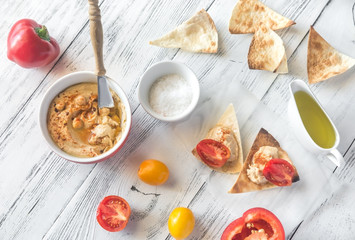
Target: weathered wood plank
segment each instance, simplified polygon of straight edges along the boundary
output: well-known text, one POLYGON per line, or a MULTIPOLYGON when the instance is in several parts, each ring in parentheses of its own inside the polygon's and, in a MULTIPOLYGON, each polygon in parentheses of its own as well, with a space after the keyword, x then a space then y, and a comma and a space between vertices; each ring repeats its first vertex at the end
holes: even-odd
POLYGON ((38 69, 24 69, 7 59, 6 55, 7 53, 7 36, 13 24, 18 20, 25 18, 31 18, 44 25, 48 28, 50 35, 54 37, 60 44, 61 51, 60 55, 64 52, 83 27, 87 20, 86 2, 77 0, 69 1, 19 1, 3 2, 0 11, 2 22, 0 29, 2 33, 0 37, 0 56, 1 60, 0 69, 1 73, 0 80, 0 91, 1 101, 0 110, 3 114, 0 120, 0 135, 4 135, 4 131, 25 106, 32 97, 34 92, 44 80, 54 65, 57 60, 45 67, 38 69))
MULTIPOLYGON (((290 232, 293 228, 306 214, 315 202, 321 201, 320 193, 328 192, 325 183, 327 178, 332 172, 317 167, 319 163, 311 160, 314 156, 308 154, 293 140, 287 135, 287 126, 282 119, 268 110, 250 93, 236 82, 230 82, 230 84, 223 83, 205 90, 201 98, 202 102, 197 110, 185 121, 180 123, 162 125, 154 129, 152 133, 133 154, 120 158, 115 162, 111 164, 107 162, 97 165, 82 187, 74 197, 45 238, 52 239, 58 239, 65 234, 65 238, 72 238, 78 236, 85 238, 92 236, 99 238, 112 238, 114 237, 91 222, 87 229, 88 218, 94 219, 93 213, 100 199, 100 195, 117 194, 126 197, 134 210, 131 221, 135 226, 134 230, 128 227, 121 233, 119 237, 137 239, 160 239, 167 234, 166 223, 170 212, 177 206, 188 206, 196 213, 197 225, 196 229, 193 233, 192 239, 199 239, 202 231, 205 239, 214 239, 221 234, 226 224, 241 215, 243 211, 256 206, 267 207, 277 213, 285 224, 286 231, 290 232), (227 195, 227 189, 233 185, 237 175, 211 174, 211 170, 199 162, 191 155, 190 151, 216 120, 230 101, 234 104, 238 115, 243 116, 239 119, 242 130, 243 145, 245 149, 249 149, 255 136, 261 125, 271 131, 283 143, 283 147, 289 152, 299 170, 303 180, 293 187, 243 195, 227 195), (139 181, 136 176, 137 167, 140 161, 147 158, 156 158, 165 162, 171 171, 173 182, 157 188, 147 186, 139 181), (99 179, 109 187, 102 189, 94 183, 99 179), (136 189, 146 194, 142 197, 149 200, 140 201, 136 189), (91 198, 87 198, 88 190, 96 195, 91 198), (248 104, 252 109, 244 107, 246 102, 255 104, 248 104), (313 184, 315 173, 317 177, 317 184, 313 184), (289 215, 293 216, 292 220, 285 221, 289 215), (214 222, 216 226, 210 227, 210 222, 214 222), (117 174, 107 173, 109 169, 117 174), (262 119, 271 120, 266 124, 262 119)), ((145 115, 140 106, 135 116, 145 115)))
MULTIPOLYGON (((256 95, 258 99, 262 98, 274 80, 278 75, 270 72, 254 70, 249 70, 247 62, 247 55, 252 36, 251 34, 231 35, 228 30, 228 21, 232 10, 236 2, 235 0, 223 1, 216 0, 208 12, 214 20, 219 34, 219 39, 220 49, 217 55, 195 54, 179 51, 175 59, 186 63, 193 69, 198 76, 202 85, 206 86, 210 86, 223 81, 238 81, 251 92, 256 95)), ((298 46, 308 31, 309 26, 314 22, 328 1, 321 1, 300 1, 296 2, 284 1, 265 1, 266 4, 278 12, 295 20, 297 24, 289 28, 277 32, 283 39, 285 46, 287 55, 290 56, 298 46)))
MULTIPOLYGON (((132 210, 131 221, 127 228, 119 237, 125 238, 140 239, 163 239, 167 234, 166 221, 170 212, 176 205, 181 204, 187 205, 195 193, 205 181, 204 177, 199 175, 199 163, 185 164, 190 154, 187 150, 177 153, 177 149, 182 149, 183 145, 178 141, 174 140, 174 134, 168 126, 160 123, 139 148, 135 147, 136 138, 131 137, 120 155, 95 167, 93 171, 84 183, 83 191, 78 191, 68 206, 68 211, 64 211, 59 217, 55 225, 46 235, 44 239, 57 239, 78 237, 84 239, 94 236, 98 238, 113 238, 112 234, 105 231, 94 221, 95 213, 98 203, 104 196, 112 194, 123 196, 130 203, 132 210), (140 162, 149 158, 155 158, 164 161, 171 170, 171 176, 165 185, 157 187, 147 185, 138 180, 137 173, 140 162), (134 150, 134 154, 129 154, 134 150)), ((142 120, 135 122, 134 127, 140 126, 148 129, 152 123, 146 117, 144 110, 140 106, 136 113, 137 118, 142 120)))
MULTIPOLYGON (((355 71, 352 69, 347 72, 321 83, 311 85, 312 90, 323 106, 338 128, 341 140, 339 147, 340 152, 344 153, 354 139, 355 131, 353 128, 349 130, 349 126, 353 125, 353 120, 355 117, 355 110, 353 106, 355 101, 355 83, 353 79, 355 75, 355 71)), ((331 44, 337 49, 351 56, 355 56, 354 40, 355 32, 353 25, 351 7, 353 3, 349 1, 345 4, 344 2, 334 1, 328 5, 314 26, 317 31, 331 44)), ((274 112, 283 116, 287 119, 287 105, 282 103, 287 103, 290 97, 288 85, 294 78, 300 78, 307 81, 307 66, 306 62, 307 56, 307 48, 308 34, 297 50, 292 56, 289 61, 290 75, 279 75, 268 92, 261 101, 271 108, 274 112)))
MULTIPOLYGON (((282 146, 289 154, 298 170, 302 180, 289 188, 280 188, 261 192, 231 195, 226 193, 236 180, 236 176, 220 174, 215 172, 210 175, 206 184, 205 190, 199 192, 199 200, 194 199, 190 206, 194 212, 198 212, 200 229, 195 232, 193 238, 198 239, 198 234, 202 231, 205 235, 203 239, 215 239, 220 236, 226 226, 226 221, 231 221, 239 217, 248 209, 254 207, 264 207, 274 212, 280 219, 283 222, 286 234, 289 234, 295 226, 328 196, 334 189, 327 186, 328 177, 332 174, 332 169, 323 168, 320 162, 313 160, 317 157, 304 150, 293 136, 289 134, 286 121, 266 108, 263 104, 259 104, 253 113, 245 122, 241 121, 242 129, 241 135, 243 140, 243 151, 245 156, 250 148, 257 132, 262 127, 266 128, 278 139, 282 146), (208 223, 213 221, 217 225, 210 230, 208 223), (224 212, 219 216, 217 216, 219 212, 224 212), (210 214, 211 210, 216 214, 210 214), (226 219, 226 215, 230 216, 226 219)), ((194 138, 188 135, 181 140, 188 142, 189 137, 192 142, 194 138)), ((218 101, 213 100, 214 104, 210 103, 213 107, 218 101)), ((187 127, 181 125, 180 129, 187 127)), ((229 89, 235 89, 230 86, 229 89)), ((225 93, 227 96, 231 93, 225 93)), ((187 126, 192 123, 186 123, 187 126)))
MULTIPOLYGON (((346 73, 321 83, 310 86, 335 123, 339 131, 341 139, 339 149, 341 153, 345 154, 346 165, 342 168, 337 168, 335 173, 342 182, 351 182, 354 177, 353 167, 355 160, 351 152, 353 147, 354 137, 354 129, 348 126, 353 125, 353 120, 355 116, 355 112, 353 107, 355 87, 354 81, 352 81, 354 74, 353 69, 346 73), (353 146, 350 150, 348 146, 353 146)), ((337 49, 351 56, 355 56, 354 45, 354 35, 353 20, 354 14, 351 10, 354 3, 350 1, 345 2, 333 1, 325 8, 323 13, 315 24, 315 29, 332 45, 337 49)), ((287 86, 293 77, 285 76, 279 76, 270 89, 269 94, 266 94, 262 101, 269 106, 276 113, 281 114, 287 111, 285 106, 278 103, 288 101, 289 97, 287 86)), ((306 80, 307 78, 306 59, 308 35, 289 61, 291 73, 296 77, 306 80)), ((295 233, 293 239, 302 239, 310 233, 309 222, 302 223, 295 233)), ((309 219, 315 218, 323 212, 319 210, 317 212, 310 215, 309 219)), ((322 229, 322 226, 311 224, 312 229, 322 229)), ((327 219, 332 219, 340 217, 333 215, 327 219)), ((339 234, 342 234, 341 229, 339 229, 339 234)))
POLYGON ((293 237, 293 240, 309 238, 318 239, 324 234, 331 239, 352 239, 353 235, 355 211, 353 201, 355 194, 355 190, 353 185, 355 177, 354 178, 355 162, 355 144, 352 144, 345 156, 346 163, 344 167, 339 168, 330 180, 330 183, 336 191, 335 193, 329 195, 326 201, 316 209, 316 211, 311 213, 308 217, 300 226, 293 237), (311 231, 315 229, 318 231, 311 231), (322 232, 322 235, 318 234, 322 232))
MULTIPOLYGON (((67 73, 77 70, 88 70, 88 66, 94 66, 94 62, 89 38, 88 27, 86 26, 64 55, 57 67, 36 90, 26 104, 26 108, 22 109, 7 128, 1 139, 1 173, 6 177, 6 181, 1 186, 2 198, 0 235, 4 234, 10 237, 16 232, 16 237, 21 239, 23 235, 27 236, 35 225, 37 230, 33 237, 41 237, 47 231, 62 209, 75 193, 77 189, 95 165, 74 168, 72 174, 68 173, 67 178, 60 180, 55 184, 47 174, 42 175, 49 180, 37 180, 38 174, 55 169, 53 176, 70 168, 71 163, 62 164, 64 160, 56 161, 57 156, 51 155, 47 156, 50 152, 40 134, 37 124, 37 108, 44 93, 48 86, 61 76, 67 73), (30 202, 27 197, 33 189, 38 187, 45 192, 52 191, 45 197, 39 192, 35 192, 36 197, 32 196, 30 202), (52 210, 54 214, 47 217, 47 223, 38 228, 39 218, 52 210), (19 221, 23 212, 29 212, 33 217, 25 218, 19 221), (20 152, 14 151, 19 145, 25 148, 20 152), (70 190, 60 194, 62 188, 70 190), (27 133, 28 138, 24 138, 22 133, 27 133), (18 175, 9 175, 16 170, 18 175), (42 207, 39 209, 33 207, 37 205, 42 207), (52 206, 51 202, 56 203, 56 207, 52 206), (43 169, 43 172, 38 173, 39 169, 43 169), (29 182, 34 184, 29 187, 29 182), (47 167, 44 163, 50 163, 47 167)), ((130 31, 135 27, 144 29, 147 19, 155 19, 150 16, 151 10, 143 14, 147 7, 137 1, 133 4, 121 3, 117 2, 102 8, 104 28, 109 29, 117 23, 117 16, 123 17, 127 22, 118 21, 123 24, 116 26, 115 32, 131 33, 130 38, 123 34, 120 39, 116 39, 110 32, 105 32, 108 36, 109 41, 105 42, 105 48, 116 47, 124 36, 132 40, 127 40, 127 44, 136 45, 142 45, 142 43, 137 44, 133 41, 136 37, 136 32, 130 31)), ((134 46, 123 46, 115 50, 121 52, 110 51, 105 56, 109 59, 121 54, 125 51, 131 52, 134 46)), ((135 73, 134 81, 128 81, 122 82, 128 84, 127 91, 136 83, 145 68, 138 68, 139 72, 131 68, 130 74, 135 73)), ((145 138, 145 132, 149 134, 150 123, 157 124, 148 117, 149 123, 144 131, 136 128, 139 135, 134 139, 138 142, 145 138)), ((142 56, 138 55, 130 57, 135 59, 136 63, 130 67, 142 66, 142 56)), ((191 15, 196 10, 185 7, 181 8, 186 8, 181 18, 191 15)), ((107 64, 107 69, 113 69, 120 60, 115 58, 116 62, 107 64)), ((176 9, 191 3, 176 2, 176 9)), ((153 2, 147 4, 149 9, 154 9, 157 3, 153 2)), ((147 42, 146 38, 137 38, 137 41, 147 42)), ((167 56, 158 55, 157 60, 167 56)), ((180 18, 172 17, 177 21, 182 21, 180 18)), ((175 10, 171 9, 170 14, 175 14, 175 10)), ((148 62, 155 58, 148 58, 148 62)), ((131 94, 130 99, 136 97, 131 94)), ((166 0, 165 5, 170 4, 166 0)), ((112 76, 110 70, 108 74, 112 76)), ((135 148, 135 144, 130 147, 135 148)))
MULTIPOLYGON (((50 193, 57 192, 57 188, 70 188, 67 194, 58 194, 62 207, 69 202, 68 207, 64 209, 58 206, 50 217, 49 222, 57 221, 45 237, 50 238, 66 236, 76 238, 112 238, 117 236, 105 232, 99 228, 94 219, 94 214, 98 201, 107 193, 115 191, 119 193, 130 192, 131 199, 140 199, 141 195, 138 191, 131 191, 130 187, 135 186, 139 191, 155 193, 156 189, 143 188, 139 185, 127 184, 123 186, 122 179, 134 179, 136 169, 129 169, 129 175, 124 171, 134 155, 128 155, 148 136, 148 143, 155 135, 149 136, 155 129, 164 130, 166 126, 148 117, 139 106, 134 116, 136 130, 132 134, 122 154, 96 167, 75 195, 73 195, 93 167, 82 170, 79 166, 66 181, 59 181, 54 188, 50 188, 52 182, 40 185, 43 191, 49 188, 48 192, 42 196, 37 192, 29 205, 24 204, 25 197, 38 182, 30 178, 28 185, 23 188, 19 187, 24 181, 20 179, 14 189, 15 194, 6 196, 9 204, 20 191, 24 192, 14 204, 3 224, 7 226, 16 221, 23 212, 30 211, 31 219, 21 221, 26 226, 22 232, 19 224, 12 228, 0 226, 0 233, 2 229, 11 235, 15 231, 18 239, 27 234, 35 225, 38 229, 37 233, 40 237, 48 229, 48 225, 39 228, 37 222, 41 215, 48 213, 52 206, 45 201, 58 200, 50 193), (76 229, 68 223, 68 218, 75 225, 76 229), (55 217, 63 210, 63 214, 56 220, 55 217), (35 208, 40 203, 41 209, 35 208), (77 175, 78 180, 72 178, 77 175), (32 208, 40 212, 31 211, 32 208), (106 189, 108 183, 112 184, 106 189), (79 219, 84 219, 81 224, 79 219), (114 162, 118 160, 125 162, 114 162)), ((105 33, 108 40, 105 44, 108 75, 118 80, 128 94, 134 110, 138 105, 135 90, 140 74, 153 62, 163 59, 173 59, 177 51, 157 48, 148 45, 147 41, 161 35, 203 7, 209 8, 211 1, 179 3, 172 3, 168 1, 155 2, 143 4, 138 2, 122 3, 106 0, 102 6, 102 11, 104 20, 104 29, 113 29, 105 33)), ((277 75, 246 69, 246 53, 251 36, 246 35, 232 36, 228 33, 226 15, 230 12, 235 1, 216 1, 209 10, 215 21, 221 37, 221 52, 217 55, 209 55, 178 52, 176 59, 186 62, 196 73, 201 80, 203 88, 215 85, 218 81, 240 81, 260 99, 277 75)), ((87 26, 85 27, 51 74, 38 88, 26 106, 16 117, 2 137, 7 142, 0 146, 4 150, 2 159, 5 172, 15 168, 24 162, 29 154, 35 163, 24 166, 21 172, 22 176, 31 176, 29 169, 33 168, 36 173, 36 163, 40 169, 57 169, 64 172, 69 168, 70 164, 63 166, 56 164, 46 166, 41 162, 52 162, 55 157, 51 156, 46 160, 39 160, 43 149, 31 154, 31 145, 19 156, 14 157, 20 161, 12 164, 9 154, 16 148, 21 131, 16 129, 17 123, 23 124, 22 132, 35 125, 35 107, 39 102, 44 90, 60 76, 72 71, 89 69, 93 62, 87 26)), ((143 195, 149 197, 146 201, 147 207, 142 203, 133 215, 134 226, 130 225, 124 235, 130 238, 132 233, 152 239, 167 235, 166 220, 169 213, 178 203, 188 204, 195 194, 203 185, 203 177, 207 177, 209 173, 202 177, 193 175, 185 181, 192 181, 191 185, 180 185, 178 196, 168 185, 162 192, 158 192, 160 200, 166 194, 168 198, 160 201, 165 203, 171 201, 171 195, 176 197, 169 206, 164 205, 165 211, 154 207, 149 211, 150 206, 158 203, 156 195, 143 195), (141 222, 159 221, 155 226, 146 226, 141 222), (142 216, 141 212, 145 213, 150 211, 157 213, 150 216, 142 216)), ((297 4, 278 3, 267 1, 268 5, 291 18, 295 16, 298 23, 296 30, 286 30, 282 32, 289 54, 296 48, 311 24, 327 1, 302 1, 297 4)), ((180 181, 184 176, 181 170, 176 173, 180 181)), ((150 153, 150 148, 143 144, 141 148, 150 153)), ((160 150, 155 153, 163 159, 164 155, 160 150)), ((34 137, 40 144, 44 144, 43 139, 34 137)), ((211 236, 219 235, 217 228, 211 236)), ((44 154, 49 154, 48 148, 44 154)), ((138 165, 137 159, 132 159, 138 165)), ((42 175, 45 180, 48 175, 42 175)), ((32 129, 30 135, 34 134, 32 129)))
POLYGON ((355 169, 355 139, 354 139, 351 145, 347 150, 345 156, 346 163, 344 167, 338 168, 335 173, 341 182, 349 183, 353 183, 355 180, 354 167, 355 169))

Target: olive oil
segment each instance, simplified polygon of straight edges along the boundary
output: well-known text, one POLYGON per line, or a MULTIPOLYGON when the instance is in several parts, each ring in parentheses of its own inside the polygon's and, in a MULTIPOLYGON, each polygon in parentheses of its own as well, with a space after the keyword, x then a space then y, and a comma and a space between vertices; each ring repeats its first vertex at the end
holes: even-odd
POLYGON ((336 138, 335 131, 331 123, 328 118, 320 107, 314 99, 310 95, 303 91, 296 91, 294 95, 297 107, 303 123, 308 133, 315 143, 319 146, 323 148, 330 148, 334 146, 336 138))

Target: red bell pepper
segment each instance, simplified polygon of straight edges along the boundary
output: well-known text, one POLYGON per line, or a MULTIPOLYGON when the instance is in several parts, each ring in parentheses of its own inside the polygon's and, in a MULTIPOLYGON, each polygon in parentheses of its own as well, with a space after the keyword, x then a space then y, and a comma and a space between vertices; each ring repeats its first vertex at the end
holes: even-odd
POLYGON ((8 36, 7 42, 7 46, 8 50, 7 55, 10 60, 25 68, 30 68, 41 67, 46 65, 53 61, 59 54, 60 50, 59 46, 57 42, 54 38, 50 37, 47 29, 44 25, 40 25, 33 20, 29 19, 22 19, 15 23, 12 28, 8 36))
POLYGON ((221 240, 285 240, 285 234, 284 229, 281 223, 277 217, 271 212, 266 209, 262 208, 252 208, 245 212, 242 217, 237 219, 228 225, 222 235, 221 240))

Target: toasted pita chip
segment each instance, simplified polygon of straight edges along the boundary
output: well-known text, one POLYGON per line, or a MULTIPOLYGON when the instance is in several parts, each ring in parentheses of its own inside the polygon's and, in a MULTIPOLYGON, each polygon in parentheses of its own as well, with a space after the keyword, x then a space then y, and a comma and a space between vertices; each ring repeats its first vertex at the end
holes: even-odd
POLYGON ((277 13, 263 4, 257 0, 239 0, 233 10, 232 15, 230 19, 229 25, 229 29, 230 33, 234 34, 255 33, 260 26, 262 26, 276 30, 288 27, 296 23, 295 22, 277 13))
POLYGON ((267 71, 275 72, 282 63, 282 68, 284 68, 285 63, 287 69, 287 58, 285 62, 282 62, 286 56, 285 51, 282 39, 273 31, 267 28, 260 28, 254 35, 249 49, 248 58, 248 64, 250 69, 269 70, 267 71))
POLYGON ((155 45, 160 47, 169 48, 180 48, 187 51, 193 52, 216 53, 218 48, 218 34, 214 23, 212 19, 208 13, 203 9, 192 17, 164 36, 156 40, 148 42, 152 45, 155 45))
POLYGON ((347 56, 339 52, 335 49, 327 42, 311 27, 310 30, 308 44, 307 63, 308 79, 310 84, 317 83, 328 79, 329 78, 342 73, 346 71, 355 65, 355 59, 347 56))
MULTIPOLYGON (((223 115, 221 117, 215 127, 220 126, 231 129, 232 132, 237 144, 234 150, 232 148, 230 153, 235 152, 234 156, 231 155, 231 158, 227 161, 225 165, 219 168, 209 167, 215 170, 216 171, 224 173, 235 173, 239 172, 242 168, 243 164, 243 154, 242 150, 240 134, 239 127, 236 115, 233 104, 230 104, 227 108, 223 115)), ((205 164, 201 159, 196 150, 196 148, 195 147, 192 151, 193 155, 199 160, 203 163, 205 164)), ((209 139, 212 137, 208 133, 205 139, 209 139)))
MULTIPOLYGON (((269 146, 278 148, 278 152, 281 159, 284 159, 292 162, 289 157, 287 153, 281 148, 277 140, 269 133, 265 129, 261 128, 252 146, 244 163, 243 168, 238 177, 236 182, 233 187, 229 191, 229 193, 239 193, 255 191, 273 188, 277 187, 277 186, 269 182, 265 184, 256 184, 250 180, 247 174, 247 170, 252 162, 254 154, 258 151, 260 147, 265 146, 269 146)), ((295 167, 295 174, 291 182, 295 182, 299 180, 299 176, 296 169, 295 167)))
POLYGON ((287 60, 286 54, 285 54, 281 62, 279 67, 276 69, 276 73, 283 74, 288 73, 288 69, 287 60))

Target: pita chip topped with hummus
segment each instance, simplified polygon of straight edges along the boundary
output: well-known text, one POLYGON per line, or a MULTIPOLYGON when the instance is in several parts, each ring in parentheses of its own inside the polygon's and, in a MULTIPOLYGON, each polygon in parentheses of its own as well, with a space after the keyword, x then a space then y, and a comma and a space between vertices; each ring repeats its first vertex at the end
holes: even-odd
POLYGON ((248 55, 248 64, 250 69, 254 69, 265 70, 273 72, 282 73, 287 73, 288 71, 286 54, 282 39, 274 31, 269 28, 261 27, 256 32, 253 37, 249 50, 248 55))
POLYGON ((317 83, 328 79, 329 78, 342 73, 346 71, 355 65, 355 59, 347 56, 339 52, 335 49, 327 42, 311 27, 310 30, 308 44, 307 63, 308 79, 310 84, 317 83))
POLYGON ((271 28, 272 30, 276 30, 288 27, 296 23, 295 22, 277 13, 263 4, 257 0, 239 0, 233 10, 232 15, 230 19, 229 25, 229 29, 230 33, 234 34, 255 33, 260 26, 271 28))
POLYGON ((209 130, 206 136, 203 140, 199 142, 192 152, 195 157, 209 167, 219 172, 226 173, 235 173, 239 172, 242 168, 243 160, 243 156, 239 128, 237 119, 233 104, 230 104, 215 126, 209 130))
POLYGON ((229 193, 239 193, 255 191, 273 188, 280 186, 288 186, 299 180, 299 176, 286 151, 283 150, 277 140, 269 133, 265 129, 261 128, 252 146, 244 163, 243 168, 239 175, 235 184, 229 191, 229 193))
POLYGON ((208 13, 203 9, 192 17, 164 36, 158 39, 148 42, 152 45, 167 48, 180 48, 187 51, 194 52, 212 53, 216 53, 218 48, 218 34, 214 23, 212 19, 208 13))

